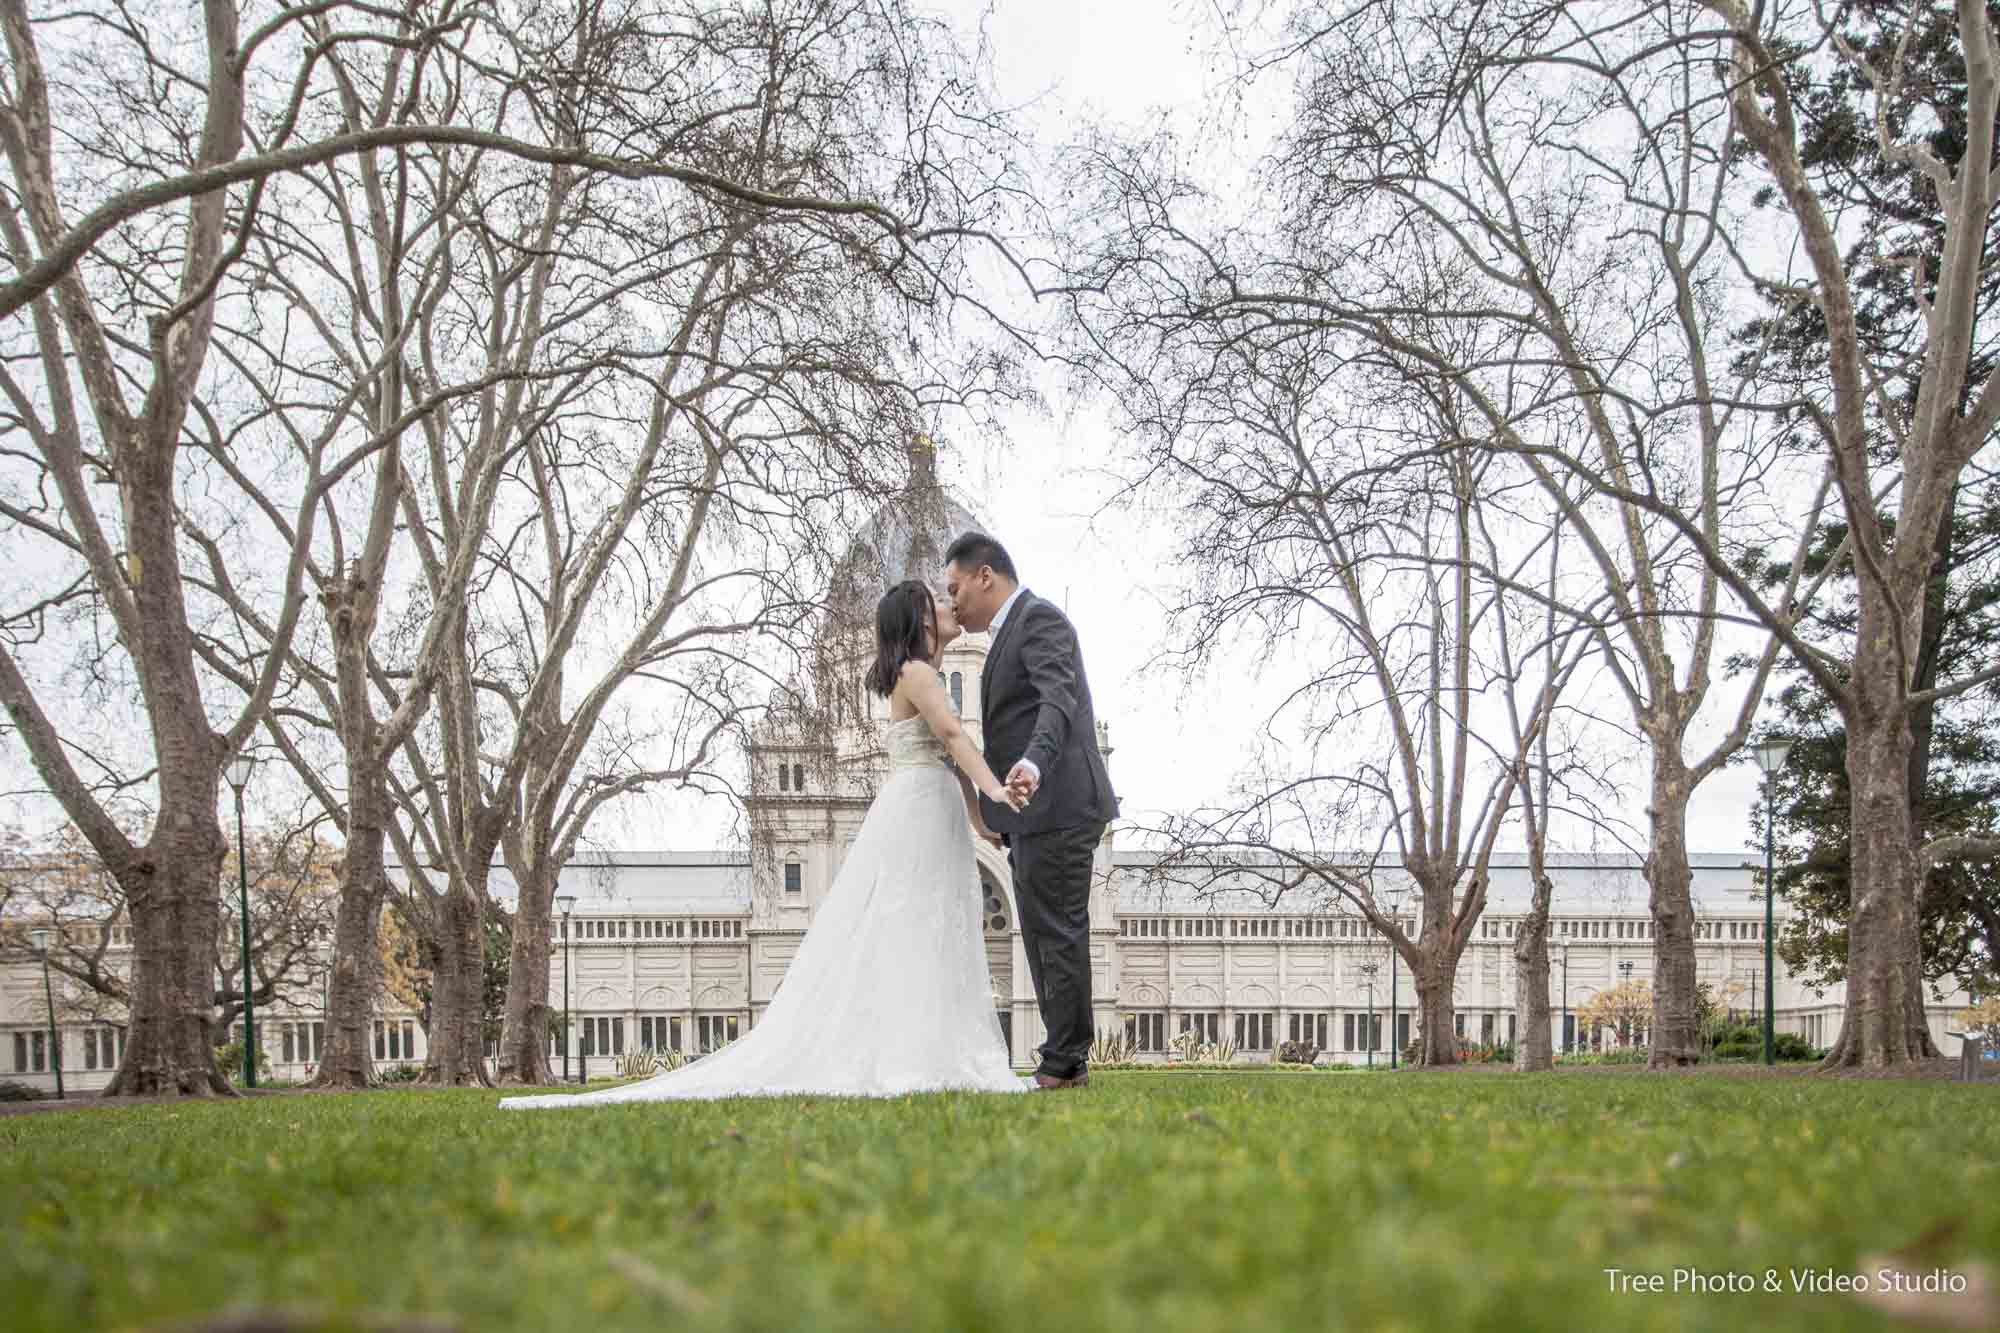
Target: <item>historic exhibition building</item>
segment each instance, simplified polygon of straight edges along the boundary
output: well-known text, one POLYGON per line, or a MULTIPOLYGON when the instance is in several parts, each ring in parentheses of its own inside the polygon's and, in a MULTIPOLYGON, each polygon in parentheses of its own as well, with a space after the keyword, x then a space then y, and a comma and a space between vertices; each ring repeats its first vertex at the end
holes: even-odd
MULTIPOLYGON (((879 772, 882 701, 865 698, 857 683, 875 596, 908 575, 936 579, 948 541, 980 522, 939 488, 927 445, 913 447, 910 485, 854 538, 834 589, 836 657, 853 660, 854 695, 840 725, 802 730, 774 722, 760 734, 751 754, 747 844, 738 850, 669 850, 596 855, 565 870, 559 894, 571 902, 551 966, 551 1004, 571 1011, 569 1068, 607 1075, 617 1057, 642 1048, 709 1050, 753 1027, 776 990, 864 815, 879 772)), ((1117 849, 1115 823, 1100 845, 1091 905, 1098 1028, 1130 1035, 1144 1059, 1163 1060, 1178 1033, 1234 1041, 1239 1061, 1269 1060, 1284 1041, 1304 1041, 1335 1061, 1385 1060, 1412 1035, 1411 977, 1356 912, 1328 902, 1285 899, 1273 904, 1249 887, 1200 894, 1149 875, 1151 856, 1117 849)), ((1636 857, 1572 854, 1554 859, 1550 1001, 1560 1044, 1591 1039, 1574 1028, 1575 1010, 1602 989, 1653 971, 1647 892, 1636 857)), ((1737 1010, 1760 1005, 1764 951, 1761 875, 1739 854, 1694 856, 1698 975, 1737 1010)), ((1500 858, 1484 915, 1457 972, 1455 1024, 1468 1040, 1494 1044, 1516 1035, 1513 933, 1529 899, 1523 858, 1500 858)), ((977 844, 978 883, 950 889, 981 895, 995 1012, 1018 1066, 1028 1069, 1041 1036, 1004 854, 977 844)), ((0 1078, 52 1085, 42 970, 14 951, 0 974, 0 1078)), ((1821 1047, 1836 1036, 1844 997, 1839 987, 1814 992, 1788 976, 1781 961, 1776 982, 1776 1025, 1821 1047)), ((64 1078, 71 1091, 102 1086, 115 1064, 122 1035, 114 1022, 61 1023, 64 1078)), ((277 1079, 305 1078, 319 1051, 319 1013, 259 1013, 259 1039, 277 1079)), ((975 738, 986 635, 968 635, 948 649, 942 670, 975 738)), ((385 1067, 422 1061, 426 1042, 416 1015, 396 1010, 377 1019, 374 1056, 385 1067)), ((1931 1006, 1932 1034, 1949 1055, 1958 1049, 1947 1030, 1963 996, 1931 1006)), ((1108 722, 1095 736, 1116 781, 1118 764, 1108 722)))

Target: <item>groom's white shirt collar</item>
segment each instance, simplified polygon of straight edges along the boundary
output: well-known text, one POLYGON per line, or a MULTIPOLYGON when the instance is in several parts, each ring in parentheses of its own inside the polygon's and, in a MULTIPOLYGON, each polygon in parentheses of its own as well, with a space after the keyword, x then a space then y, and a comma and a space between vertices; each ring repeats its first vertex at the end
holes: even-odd
POLYGON ((989 627, 989 634, 996 639, 1012 607, 1025 591, 1025 585, 1017 585, 1016 589, 1003 604, 994 617, 989 627))

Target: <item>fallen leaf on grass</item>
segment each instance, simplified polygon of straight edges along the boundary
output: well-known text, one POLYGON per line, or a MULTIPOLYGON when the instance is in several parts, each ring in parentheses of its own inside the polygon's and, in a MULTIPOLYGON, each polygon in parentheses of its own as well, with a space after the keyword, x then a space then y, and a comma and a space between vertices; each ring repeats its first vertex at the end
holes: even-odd
POLYGON ((703 1314, 712 1308, 713 1302, 705 1295, 675 1275, 661 1271, 630 1252, 613 1251, 606 1257, 609 1265, 636 1285, 667 1300, 686 1314, 703 1314))

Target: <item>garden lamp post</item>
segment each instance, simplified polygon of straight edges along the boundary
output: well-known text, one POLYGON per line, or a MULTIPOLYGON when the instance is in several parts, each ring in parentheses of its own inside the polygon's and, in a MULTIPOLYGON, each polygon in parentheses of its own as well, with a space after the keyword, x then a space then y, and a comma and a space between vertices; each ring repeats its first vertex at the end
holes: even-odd
POLYGON ((61 1047, 54 1006, 48 959, 54 933, 50 929, 37 927, 30 932, 32 943, 41 960, 44 979, 50 1051, 55 1081, 55 1095, 58 1100, 65 1099, 61 1060, 61 1047))
MULTIPOLYGON (((1388 943, 1391 967, 1390 990, 1391 1009, 1389 1031, 1390 1066, 1392 1070, 1398 1068, 1400 1042, 1398 1027, 1398 951, 1392 935, 1388 943)), ((1400 929, 1400 910, 1403 900, 1400 892, 1391 896, 1389 902, 1391 919, 1400 929)))
POLYGON ((1569 1054, 1572 1046, 1569 1028, 1568 1003, 1569 992, 1567 974, 1569 958, 1569 941, 1565 938, 1561 944, 1562 995, 1561 999, 1562 1019, 1562 1049, 1565 1054, 1569 1054))
POLYGON ((569 1051, 571 1042, 570 1029, 570 984, 569 967, 571 930, 570 925, 570 915, 575 902, 574 895, 556 895, 555 902, 562 915, 563 945, 563 1011, 562 1034, 563 1058, 563 1082, 568 1083, 570 1071, 569 1051))
POLYGON ((246 1088, 255 1088, 255 1061, 257 1049, 250 950, 250 921, 247 902, 247 868, 244 832, 244 791, 256 761, 248 752, 239 752, 225 765, 225 776, 234 793, 237 830, 237 847, 239 870, 239 903, 241 918, 241 961, 244 1004, 244 1083, 246 1088))
POLYGON ((1753 756, 1764 776, 1766 824, 1765 911, 1764 938, 1764 988, 1763 1053, 1765 1065, 1769 1066, 1775 1063, 1774 1030, 1774 974, 1773 905, 1775 889, 1774 874, 1774 807, 1776 775, 1782 770, 1792 744, 1783 738, 1771 738, 1751 748, 1753 756))
POLYGON ((322 998, 322 1019, 314 1033, 314 1063, 316 1064, 322 1059, 325 1027, 331 1022, 330 1005, 330 991, 333 972, 332 959, 330 950, 323 975, 322 998))
MULTIPOLYGON (((1630 983, 1634 965, 1630 960, 1621 960, 1618 964, 1618 969, 1621 987, 1630 983)), ((1628 1026, 1628 1032, 1621 1037, 1621 1044, 1629 1044, 1630 1034, 1628 1026)), ((1626 1002, 1629 1010, 1629 997, 1626 1002)))
POLYGON ((1360 964, 1359 970, 1364 978, 1363 986, 1368 998, 1367 1027, 1364 1036, 1364 1047, 1367 1053, 1367 1065, 1372 1068, 1374 1063, 1375 1038, 1374 1017, 1374 1001, 1375 979, 1379 971, 1379 965, 1372 962, 1360 964))

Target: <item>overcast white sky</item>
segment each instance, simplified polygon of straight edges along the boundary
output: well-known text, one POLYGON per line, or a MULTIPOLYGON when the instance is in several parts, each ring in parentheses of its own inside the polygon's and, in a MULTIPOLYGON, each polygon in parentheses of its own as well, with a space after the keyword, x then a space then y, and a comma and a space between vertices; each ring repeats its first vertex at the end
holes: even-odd
MULTIPOLYGON (((1170 517, 1102 511, 1122 445, 1100 405, 1064 399, 1059 378, 1049 375, 1049 413, 1016 412, 1000 448, 971 438, 941 440, 940 468, 947 485, 1010 547, 1028 586, 1066 605, 1080 632, 1099 717, 1109 723, 1115 750, 1111 768, 1129 820, 1196 805, 1227 787, 1270 704, 1237 675, 1196 681, 1144 673, 1144 663, 1162 647, 1158 608, 1169 591, 1163 561, 1171 539, 1170 517)), ((1000 4, 999 13, 982 15, 976 3, 950 5, 970 42, 983 34, 1000 94, 1044 146, 1060 144, 1091 118, 1140 129, 1172 117, 1199 145, 1216 50, 1213 32, 1188 21, 1189 6, 1149 0, 1061 4, 1044 1, 1000 4)), ((711 848, 729 842, 735 814, 726 802, 682 798, 637 804, 599 819, 591 839, 600 849, 711 848)), ((1689 840, 1694 851, 1746 851, 1754 781, 1748 767, 1737 767, 1709 781, 1695 797, 1689 840)), ((1230 124, 1238 153, 1272 120, 1267 108, 1230 124)), ((11 745, 0 766, 16 794, 34 784, 21 755, 11 745)), ((32 825, 46 824, 46 801, 18 797, 7 803, 32 825)), ((1643 784, 1635 781, 1627 819, 1643 828, 1643 784)), ((1604 700, 1607 712, 1622 714, 1622 701, 1604 700)), ((1198 5, 1191 11, 1204 22, 1211 11, 1198 5)))
MULTIPOLYGON (((1108 470, 1123 447, 1100 404, 1063 399, 1060 381, 1050 376, 1050 414, 1014 413, 1003 449, 972 441, 943 440, 938 463, 945 482, 1011 550, 1027 586, 1065 604, 1079 630, 1099 718, 1111 725, 1112 774, 1128 820, 1195 805, 1226 788, 1270 702, 1237 676, 1193 682, 1143 671, 1162 643, 1157 609, 1169 590, 1163 562, 1172 535, 1160 520, 1100 510, 1114 487, 1108 470)), ((1095 0, 1091 4, 1009 3, 982 17, 978 3, 955 8, 971 39, 983 31, 1000 95, 1021 110, 1043 145, 1061 144, 1090 118, 1142 129, 1168 117, 1190 132, 1200 125, 1213 71, 1214 35, 1198 23, 1210 8, 1150 0, 1095 0)), ((1746 764, 1716 775, 1697 792, 1690 814, 1690 850, 1700 852, 1747 852, 1756 779, 1746 764)), ((727 836, 728 813, 716 806, 674 806, 663 837, 655 813, 632 812, 597 831, 604 845, 627 848, 708 845, 727 836)), ((1644 783, 1638 781, 1624 815, 1643 833, 1644 783)), ((1735 701, 1725 685, 1712 719, 1718 733, 1735 701)), ((1604 699, 1603 711, 1622 717, 1623 699, 1604 699)))

